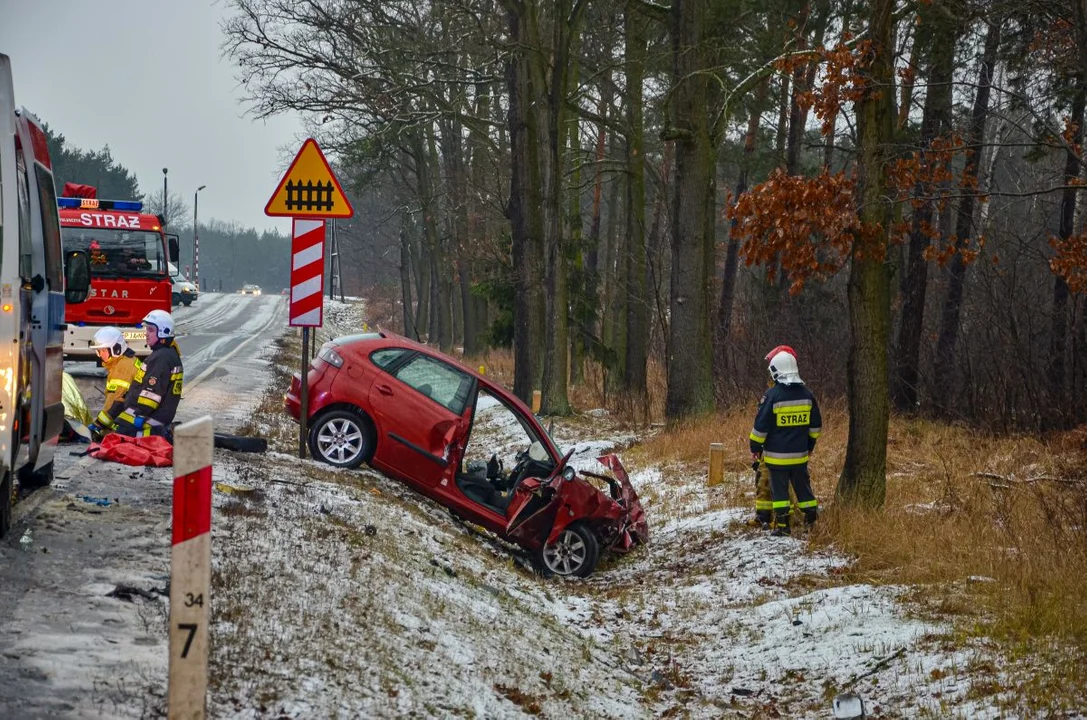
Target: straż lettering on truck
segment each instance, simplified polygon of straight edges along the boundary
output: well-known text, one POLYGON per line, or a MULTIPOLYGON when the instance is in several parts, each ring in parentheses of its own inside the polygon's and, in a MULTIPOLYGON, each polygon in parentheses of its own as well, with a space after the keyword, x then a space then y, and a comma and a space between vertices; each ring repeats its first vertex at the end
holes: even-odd
POLYGON ((66 318, 68 325, 65 348, 66 357, 93 360, 93 335, 101 326, 110 325, 119 327, 139 355, 149 355, 141 320, 154 309, 172 311, 172 263, 177 253, 176 236, 165 234, 163 217, 144 213, 141 201, 98 199, 94 186, 67 183, 58 204, 65 252, 80 250, 88 253, 91 267, 91 294, 85 306, 69 308, 66 318))

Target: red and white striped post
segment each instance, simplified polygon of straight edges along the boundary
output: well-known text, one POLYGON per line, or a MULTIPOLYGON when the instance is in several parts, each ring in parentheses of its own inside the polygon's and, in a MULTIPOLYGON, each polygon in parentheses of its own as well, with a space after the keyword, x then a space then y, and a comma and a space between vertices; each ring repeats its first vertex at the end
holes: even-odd
POLYGON ((289 326, 302 328, 302 365, 301 369, 299 457, 305 460, 308 411, 308 367, 310 360, 310 327, 321 327, 323 319, 323 299, 325 220, 294 218, 293 223, 291 290, 289 316, 289 326))
POLYGON ((174 433, 174 469, 170 603, 168 713, 169 720, 202 720, 206 713, 211 551, 211 524, 213 425, 211 416, 205 416, 176 427, 174 433))
POLYGON ((324 262, 325 220, 295 218, 293 224, 290 309, 289 314, 289 325, 293 327, 318 327, 322 326, 324 262))

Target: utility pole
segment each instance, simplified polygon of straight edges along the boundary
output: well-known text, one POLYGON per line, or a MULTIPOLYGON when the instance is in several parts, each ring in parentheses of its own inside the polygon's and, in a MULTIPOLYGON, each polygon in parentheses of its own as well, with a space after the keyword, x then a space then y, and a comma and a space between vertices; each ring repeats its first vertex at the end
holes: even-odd
POLYGON ((163 194, 162 213, 164 230, 167 223, 167 203, 168 199, 167 188, 167 178, 168 168, 163 167, 162 171, 164 176, 163 181, 163 194))
POLYGON ((189 279, 200 290, 199 273, 199 247, 198 224, 198 193, 202 190, 206 188, 206 185, 200 185, 194 193, 194 227, 193 250, 193 277, 189 279))
POLYGON ((332 219, 331 224, 331 247, 329 272, 330 276, 329 287, 329 299, 333 299, 337 288, 339 289, 340 296, 342 301, 344 297, 342 285, 341 269, 339 257, 337 231, 336 233, 337 223, 336 219, 332 219))

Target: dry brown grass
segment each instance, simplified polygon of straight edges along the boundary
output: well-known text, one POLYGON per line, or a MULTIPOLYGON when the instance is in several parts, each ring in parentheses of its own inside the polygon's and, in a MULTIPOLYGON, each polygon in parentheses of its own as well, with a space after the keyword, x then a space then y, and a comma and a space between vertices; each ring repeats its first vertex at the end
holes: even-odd
MULTIPOLYGON (((1087 454, 1084 442, 1087 428, 1046 438, 990 436, 971 429, 916 419, 892 417, 889 436, 886 504, 881 510, 847 508, 834 503, 834 490, 843 465, 848 422, 844 404, 831 402, 824 410, 825 431, 811 462, 812 481, 825 512, 810 541, 813 548, 833 547, 857 559, 839 581, 912 584, 920 611, 955 621, 961 633, 994 639, 1006 658, 1025 658, 1024 671, 1014 690, 1037 707, 1060 708, 1061 699, 1052 694, 1061 673, 1073 673, 1080 682, 1087 679, 1084 649, 1087 645, 1087 454)), ((723 490, 734 499, 747 503, 749 454, 747 436, 756 406, 669 428, 635 449, 633 463, 678 464, 693 473, 705 473, 710 442, 725 443, 726 467, 741 486, 723 490)))

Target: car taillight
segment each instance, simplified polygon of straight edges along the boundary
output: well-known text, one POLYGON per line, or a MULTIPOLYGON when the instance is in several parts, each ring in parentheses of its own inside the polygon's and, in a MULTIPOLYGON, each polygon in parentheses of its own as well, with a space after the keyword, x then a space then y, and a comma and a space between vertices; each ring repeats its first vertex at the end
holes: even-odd
POLYGON ((344 361, 342 357, 332 349, 331 345, 324 345, 318 353, 318 357, 334 367, 338 368, 342 367, 344 361))

